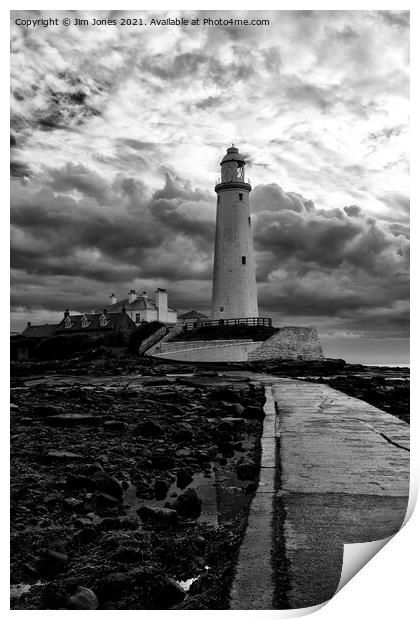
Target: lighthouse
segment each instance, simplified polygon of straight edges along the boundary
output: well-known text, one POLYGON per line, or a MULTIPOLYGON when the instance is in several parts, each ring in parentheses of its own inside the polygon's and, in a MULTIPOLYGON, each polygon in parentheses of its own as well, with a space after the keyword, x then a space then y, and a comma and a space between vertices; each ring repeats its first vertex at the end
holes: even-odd
POLYGON ((212 319, 258 318, 258 307, 256 282, 249 195, 252 189, 250 184, 245 179, 245 157, 239 153, 239 149, 232 145, 227 151, 221 162, 221 177, 215 187, 217 202, 216 230, 214 260, 212 310, 212 319))

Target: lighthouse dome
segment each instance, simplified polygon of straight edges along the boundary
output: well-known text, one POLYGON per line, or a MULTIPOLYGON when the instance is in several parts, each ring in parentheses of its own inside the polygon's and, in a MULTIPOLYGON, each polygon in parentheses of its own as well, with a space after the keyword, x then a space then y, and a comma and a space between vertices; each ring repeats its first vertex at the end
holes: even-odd
POLYGON ((239 152, 238 148, 233 146, 227 149, 227 153, 226 154, 223 158, 221 162, 221 164, 222 164, 229 161, 235 161, 245 163, 245 157, 241 154, 239 152))

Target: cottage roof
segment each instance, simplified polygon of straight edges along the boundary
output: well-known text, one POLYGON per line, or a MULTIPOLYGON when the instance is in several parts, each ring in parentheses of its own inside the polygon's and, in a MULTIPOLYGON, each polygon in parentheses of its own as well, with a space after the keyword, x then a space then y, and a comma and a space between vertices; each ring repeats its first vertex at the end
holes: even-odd
POLYGON ((180 320, 194 320, 205 319, 210 318, 202 313, 195 310, 191 310, 183 314, 178 317, 180 320))
POLYGON ((106 313, 107 322, 106 325, 101 325, 101 317, 105 314, 101 311, 97 313, 76 315, 70 315, 62 320, 58 327, 59 330, 74 331, 82 330, 85 331, 91 331, 115 329, 120 328, 127 320, 135 328, 135 324, 128 315, 122 312, 114 313, 106 313), (68 317, 71 321, 71 327, 65 327, 65 323, 68 317), (81 324, 85 317, 89 324, 85 327, 81 324))
MULTIPOLYGON (((121 311, 124 306, 129 313, 136 311, 148 310, 152 310, 157 311, 157 306, 155 301, 146 296, 141 295, 135 300, 130 303, 128 298, 124 299, 113 304, 108 305, 94 311, 98 313, 102 312, 102 309, 106 309, 110 313, 122 312, 121 311)), ((174 312, 176 311, 168 306, 168 310, 174 312)))
POLYGON ((59 325, 57 324, 43 324, 39 325, 33 325, 27 326, 25 330, 21 333, 26 337, 41 338, 45 338, 53 335, 57 329, 59 325))

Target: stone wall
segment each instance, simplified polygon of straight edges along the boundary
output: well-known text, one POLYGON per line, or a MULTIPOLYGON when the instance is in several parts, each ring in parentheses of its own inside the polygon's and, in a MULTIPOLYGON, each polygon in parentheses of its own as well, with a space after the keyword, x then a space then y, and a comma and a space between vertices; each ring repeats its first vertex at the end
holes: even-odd
POLYGON ((324 355, 316 328, 304 327, 294 327, 288 326, 281 328, 272 336, 261 344, 249 354, 248 361, 272 360, 279 359, 303 360, 306 361, 324 359, 324 355))

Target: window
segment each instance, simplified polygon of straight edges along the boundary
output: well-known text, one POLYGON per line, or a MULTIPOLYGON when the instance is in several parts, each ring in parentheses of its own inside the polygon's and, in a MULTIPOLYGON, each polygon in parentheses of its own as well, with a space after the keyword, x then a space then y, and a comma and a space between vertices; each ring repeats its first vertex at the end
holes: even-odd
POLYGON ((251 218, 249 215, 248 219, 248 223, 250 227, 251 225, 251 218))
POLYGON ((138 312, 136 315, 135 321, 136 323, 140 323, 141 321, 141 316, 138 312))
POLYGON ((220 197, 218 194, 217 199, 217 204, 221 203, 220 202, 220 197))
POLYGON ((243 193, 239 193, 239 201, 243 201, 243 193))
POLYGON ((89 324, 89 322, 86 316, 85 315, 82 319, 81 324, 82 328, 87 328, 89 324))
POLYGON ((221 309, 218 311, 223 312, 224 311, 224 307, 223 306, 219 308, 221 309))
POLYGON ((107 319, 105 315, 102 315, 100 318, 100 326, 103 327, 108 323, 107 319))
POLYGON ((66 318, 65 323, 65 328, 71 328, 72 326, 71 320, 70 318, 66 318))
POLYGON ((246 256, 242 256, 242 265, 246 265, 246 256))

